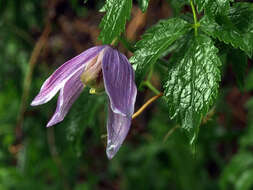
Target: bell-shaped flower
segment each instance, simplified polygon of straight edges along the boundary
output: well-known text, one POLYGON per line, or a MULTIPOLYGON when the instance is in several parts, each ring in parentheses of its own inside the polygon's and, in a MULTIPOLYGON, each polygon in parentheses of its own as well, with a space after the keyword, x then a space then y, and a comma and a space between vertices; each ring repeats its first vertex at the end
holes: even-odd
POLYGON ((58 99, 56 111, 47 125, 47 128, 62 121, 75 101, 83 90, 86 85, 91 88, 90 92, 99 92, 105 90, 109 100, 107 126, 107 131, 108 135, 107 140, 107 156, 111 159, 116 154, 127 135, 130 128, 136 97, 137 89, 134 80, 134 72, 132 67, 127 58, 121 53, 107 45, 103 46, 97 46, 89 49, 68 61, 58 68, 44 83, 41 88, 39 93, 31 103, 32 106, 43 104, 51 100, 55 96, 58 91, 60 91, 58 99))

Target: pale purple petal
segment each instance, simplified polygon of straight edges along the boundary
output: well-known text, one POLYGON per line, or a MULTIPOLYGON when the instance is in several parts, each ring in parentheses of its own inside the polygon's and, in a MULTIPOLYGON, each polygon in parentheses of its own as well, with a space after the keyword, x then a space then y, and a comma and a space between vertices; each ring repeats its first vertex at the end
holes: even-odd
POLYGON ((96 46, 85 51, 77 56, 66 62, 55 71, 44 83, 41 88, 39 93, 32 102, 31 105, 34 106, 46 103, 47 102, 52 99, 52 98, 64 85, 73 75, 77 70, 85 68, 84 67, 86 62, 88 61, 97 55, 105 46, 96 46))
POLYGON ((84 86, 80 80, 80 76, 84 70, 80 69, 65 83, 63 88, 61 88, 60 93, 58 98, 57 107, 55 112, 53 116, 49 122, 48 121, 47 127, 49 127, 58 123, 62 121, 68 112, 70 108, 76 99, 78 98, 84 87, 84 86))
POLYGON ((121 114, 114 113, 111 108, 111 106, 108 106, 108 111, 107 130, 107 136, 108 134, 107 141, 107 147, 106 152, 109 159, 112 159, 119 149, 127 135, 130 128, 131 122, 131 117, 129 116, 124 116, 121 114))
POLYGON ((104 51, 104 56, 102 62, 102 67, 104 80, 104 84, 107 95, 108 94, 113 112, 121 114, 125 116, 132 116, 134 110, 134 106, 136 98, 137 89, 134 80, 134 72, 132 67, 127 58, 122 54, 116 50, 109 48, 104 51))

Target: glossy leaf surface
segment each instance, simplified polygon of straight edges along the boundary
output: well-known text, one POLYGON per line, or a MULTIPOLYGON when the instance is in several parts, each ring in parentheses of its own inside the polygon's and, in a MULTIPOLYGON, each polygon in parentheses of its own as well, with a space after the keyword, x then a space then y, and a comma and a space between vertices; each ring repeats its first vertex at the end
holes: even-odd
POLYGON ((175 41, 178 39, 190 29, 190 24, 183 20, 178 18, 174 18, 172 19, 164 20, 155 25, 146 31, 146 33, 142 36, 142 40, 138 41, 136 45, 137 51, 134 52, 134 56, 130 58, 130 62, 133 63, 136 69, 136 77, 137 83, 142 79, 143 79, 149 68, 149 67, 153 65, 162 54, 162 53, 166 51, 169 46, 175 41))
POLYGON ((107 0, 105 6, 102 8, 106 10, 106 14, 103 18, 99 26, 101 30, 99 38, 105 44, 109 44, 116 38, 125 30, 125 26, 126 22, 130 17, 132 5, 132 0, 107 0))
POLYGON ((143 13, 144 12, 148 9, 146 8, 148 8, 149 0, 138 0, 138 2, 139 6, 143 13))
POLYGON ((205 116, 217 95, 218 87, 218 83, 220 80, 220 74, 219 67, 221 63, 217 55, 218 49, 214 45, 211 39, 204 35, 199 35, 198 37, 194 37, 180 50, 184 51, 184 55, 173 67, 169 73, 168 80, 164 86, 165 90, 165 94, 168 103, 170 115, 171 118, 177 117, 182 128, 190 132, 192 142, 195 140, 202 117, 205 116))
POLYGON ((221 41, 225 42, 227 44, 231 44, 234 48, 239 48, 247 53, 247 55, 251 57, 253 52, 253 5, 246 3, 237 3, 235 6, 230 9, 229 13, 226 18, 218 20, 211 19, 206 16, 201 20, 201 29, 209 35, 215 38, 217 38, 221 41))

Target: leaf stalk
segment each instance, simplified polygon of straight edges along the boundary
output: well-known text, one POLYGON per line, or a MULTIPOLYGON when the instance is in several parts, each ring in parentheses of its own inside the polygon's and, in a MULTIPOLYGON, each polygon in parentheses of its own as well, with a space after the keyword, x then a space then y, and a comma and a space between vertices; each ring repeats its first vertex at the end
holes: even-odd
POLYGON ((190 0, 190 3, 193 15, 194 21, 194 26, 193 24, 195 35, 196 37, 198 34, 198 28, 200 25, 197 19, 197 16, 195 8, 192 0, 190 0))
POLYGON ((161 92, 154 87, 149 81, 145 81, 141 84, 147 86, 149 89, 157 95, 161 93, 161 92))

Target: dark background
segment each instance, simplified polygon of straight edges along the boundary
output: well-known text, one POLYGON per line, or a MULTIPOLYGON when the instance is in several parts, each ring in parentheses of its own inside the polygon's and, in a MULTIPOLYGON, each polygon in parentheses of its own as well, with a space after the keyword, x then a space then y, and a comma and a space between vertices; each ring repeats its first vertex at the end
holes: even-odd
MULTIPOLYGON (((106 139, 106 128, 107 102, 106 95, 90 95, 86 89, 75 103, 62 123, 50 128, 45 127, 56 107, 56 98, 45 105, 34 107, 28 106, 39 90, 43 82, 56 68, 69 59, 90 47, 101 44, 97 39, 99 32, 98 26, 103 14, 97 11, 105 4, 103 0, 88 0, 87 2, 76 0, 0 0, 0 7, 0 180, 0 190, 28 190, 32 189, 41 190, 46 190, 128 189, 173 189, 177 190, 202 189, 234 189, 238 190, 253 189, 253 100, 250 93, 253 88, 253 73, 249 59, 245 83, 242 90, 236 86, 236 80, 228 59, 221 56, 223 60, 223 78, 221 84, 219 96, 214 106, 203 120, 195 153, 189 145, 187 137, 168 116, 168 108, 164 100, 160 99, 153 104, 140 116, 133 121, 131 129, 122 147, 113 160, 109 161, 105 155, 106 139)), ((177 15, 181 12, 176 7, 184 0, 151 0, 148 11, 143 14, 134 1, 131 20, 127 23, 126 36, 133 43, 140 39, 140 35, 149 27, 161 19, 177 15)), ((143 89, 137 96, 136 110, 154 94, 147 89, 143 89)), ((157 67, 151 80, 154 86, 161 90, 161 77, 162 70, 157 67)), ((119 44, 118 49, 129 57, 133 54, 119 44)), ((190 10, 188 6, 182 6, 182 12, 187 14, 190 10)))

